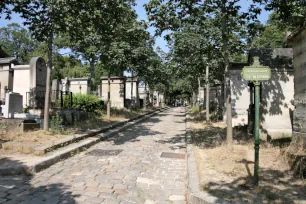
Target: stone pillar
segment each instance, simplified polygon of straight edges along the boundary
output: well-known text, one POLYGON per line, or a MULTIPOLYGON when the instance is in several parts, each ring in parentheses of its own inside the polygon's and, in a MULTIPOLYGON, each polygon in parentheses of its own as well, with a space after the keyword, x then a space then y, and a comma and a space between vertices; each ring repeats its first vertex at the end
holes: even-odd
POLYGON ((294 102, 295 108, 293 120, 293 136, 291 144, 295 146, 295 151, 298 151, 299 148, 303 148, 306 149, 306 71, 305 73, 306 67, 306 28, 301 28, 300 30, 295 32, 290 36, 288 38, 289 43, 293 46, 293 54, 294 76, 294 102))
POLYGON ((46 85, 47 69, 46 64, 43 58, 41 57, 35 57, 31 59, 30 64, 30 105, 31 107, 36 109, 40 109, 44 108, 45 98, 46 85))

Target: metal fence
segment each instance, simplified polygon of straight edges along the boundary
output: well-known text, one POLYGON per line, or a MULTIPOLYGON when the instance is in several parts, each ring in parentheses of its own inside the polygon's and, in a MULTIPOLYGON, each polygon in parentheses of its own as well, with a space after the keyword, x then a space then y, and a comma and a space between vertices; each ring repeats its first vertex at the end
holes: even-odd
MULTIPOLYGON (((64 91, 50 91, 50 108, 72 108, 73 106, 73 96, 72 92, 64 91)), ((32 91, 26 93, 26 105, 28 108, 43 109, 45 105, 45 96, 46 92, 44 91, 32 91)))

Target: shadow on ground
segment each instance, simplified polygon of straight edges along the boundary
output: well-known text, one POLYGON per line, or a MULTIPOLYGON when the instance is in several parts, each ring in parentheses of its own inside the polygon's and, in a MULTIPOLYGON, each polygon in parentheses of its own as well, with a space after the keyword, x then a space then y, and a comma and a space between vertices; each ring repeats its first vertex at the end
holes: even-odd
MULTIPOLYGON (((41 181, 38 176, 26 175, 8 176, 4 176, 0 175, 0 203, 21 203, 25 204, 42 203, 74 203, 74 199, 81 195, 76 194, 72 195, 71 191, 69 191, 69 186, 59 183, 47 184, 41 181)), ((5 158, 1 158, 1 162, 15 163, 15 166, 22 166, 21 162, 9 160, 5 158)), ((58 172, 54 171, 54 175, 55 174, 62 170, 58 170, 58 172)), ((50 174, 46 176, 51 176, 50 174)))
MULTIPOLYGON (((260 182, 259 187, 255 187, 253 174, 254 168, 254 162, 246 159, 238 160, 232 163, 226 161, 235 160, 230 156, 233 156, 235 151, 235 146, 227 152, 229 155, 219 155, 208 154, 209 151, 220 154, 220 151, 214 151, 223 147, 226 142, 226 127, 208 126, 201 128, 193 129, 191 133, 192 137, 192 144, 199 148, 198 153, 202 155, 198 158, 207 158, 200 161, 205 165, 205 173, 202 173, 206 176, 202 184, 202 189, 206 191, 220 199, 215 203, 221 203, 225 200, 231 203, 273 203, 277 204, 302 203, 306 203, 306 189, 305 182, 292 176, 293 172, 289 171, 289 168, 279 168, 273 165, 268 168, 260 167, 260 182), (225 163, 233 165, 226 169, 233 169, 233 171, 223 171, 218 168, 218 163, 222 168, 226 168, 225 163), (237 174, 238 170, 234 170, 242 167, 241 174, 237 174), (220 162, 216 161, 217 158, 220 162), (229 157, 226 159, 223 157, 229 157)), ((253 151, 253 144, 254 140, 252 135, 247 134, 247 127, 237 127, 233 129, 233 135, 234 143, 248 147, 253 151)), ((288 145, 288 141, 275 141, 272 143, 262 143, 260 147, 268 147, 272 149, 278 147, 284 148, 288 145)), ((203 123, 202 117, 195 117, 193 122, 198 123, 203 123)), ((281 158, 270 158, 268 156, 266 160, 280 160, 281 158)), ((248 158, 247 154, 242 156, 248 158)), ((285 162, 281 159, 280 163, 285 162)), ((287 165, 283 163, 285 167, 287 165)), ((262 159, 260 154, 260 159, 262 159)))
MULTIPOLYGON (((121 145, 127 142, 132 142, 141 141, 137 138, 141 136, 152 137, 156 135, 162 135, 161 139, 160 139, 155 142, 162 144, 172 144, 169 148, 173 150, 186 148, 185 139, 185 129, 182 133, 175 136, 167 137, 167 133, 156 131, 151 130, 150 127, 154 126, 154 124, 162 122, 162 118, 171 115, 178 119, 178 117, 182 118, 186 116, 183 114, 174 114, 170 112, 166 111, 164 112, 159 114, 146 120, 146 121, 140 124, 134 126, 130 128, 125 131, 121 132, 117 135, 108 139, 108 141, 113 141, 115 145, 121 145)), ((177 125, 185 125, 181 123, 186 123, 182 120, 178 120, 174 123, 177 123, 177 125)))
POLYGON ((134 142, 139 141, 141 140, 137 139, 138 137, 143 136, 153 136, 159 134, 163 134, 163 133, 156 131, 152 131, 149 127, 155 125, 153 124, 161 122, 160 117, 164 117, 168 115, 167 113, 162 113, 164 114, 158 114, 158 116, 155 116, 148 119, 142 123, 135 125, 128 129, 119 133, 114 136, 107 139, 107 141, 113 141, 115 145, 120 145, 124 144, 128 142, 134 142), (133 134, 130 133, 133 132, 133 134))
MULTIPOLYGON (((216 127, 212 126, 208 126, 208 127, 201 129, 196 129, 192 130, 192 143, 201 148, 213 148, 221 145, 225 143, 226 141, 226 128, 216 127)), ((247 134, 247 127, 235 127, 237 128, 233 128, 233 138, 235 141, 235 143, 242 144, 250 143, 253 139, 252 135, 247 134)))
MULTIPOLYGON (((234 203, 275 203, 279 204, 300 203, 306 203, 306 189, 304 184, 289 176, 289 172, 286 172, 262 168, 261 173, 260 184, 258 188, 253 187, 252 183, 253 179, 251 175, 244 177, 240 177, 231 182, 210 182, 205 186, 204 190, 207 190, 211 194, 217 197, 222 197, 222 200, 228 200, 234 203)), ((221 203, 221 199, 217 201, 221 203)))

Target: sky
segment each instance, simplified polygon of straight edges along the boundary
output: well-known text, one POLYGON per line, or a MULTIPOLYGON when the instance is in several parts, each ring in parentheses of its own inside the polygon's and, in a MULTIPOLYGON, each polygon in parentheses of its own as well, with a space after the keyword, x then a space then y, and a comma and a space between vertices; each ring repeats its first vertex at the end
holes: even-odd
MULTIPOLYGON (((138 19, 141 20, 145 20, 147 23, 147 17, 145 9, 143 5, 149 2, 149 0, 136 0, 137 6, 134 7, 138 15, 138 19)), ((18 14, 13 14, 11 20, 5 20, 1 15, 0 22, 0 27, 3 27, 11 23, 17 23, 22 24, 23 20, 20 18, 18 14)), ((157 37, 156 40, 155 48, 160 47, 163 51, 167 52, 169 50, 167 46, 167 42, 162 38, 164 37, 157 37)), ((270 13, 271 12, 263 11, 261 15, 258 17, 259 19, 262 23, 266 23, 267 20, 270 13)), ((241 6, 242 11, 246 11, 246 10, 250 4, 251 0, 240 0, 239 3, 241 6)), ((150 35, 154 35, 155 27, 151 27, 147 30, 152 34, 150 35)), ((67 53, 68 50, 63 50, 62 53, 67 53)))

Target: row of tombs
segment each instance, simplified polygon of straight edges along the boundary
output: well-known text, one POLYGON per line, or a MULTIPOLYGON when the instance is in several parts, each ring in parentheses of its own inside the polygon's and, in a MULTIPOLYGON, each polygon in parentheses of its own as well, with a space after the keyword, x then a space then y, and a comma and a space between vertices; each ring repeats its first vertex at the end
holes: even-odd
MULTIPOLYGON (((22 113, 24 108, 32 110, 33 115, 41 114, 45 104, 46 82, 46 77, 47 69, 45 60, 40 57, 35 57, 31 59, 30 64, 26 65, 20 65, 15 57, 9 57, 0 47, 0 98, 1 104, 1 112, 5 118, 20 117, 25 117, 25 114, 14 114, 17 113, 22 113)), ((129 77, 122 76, 118 77, 110 77, 110 96, 111 106, 117 108, 130 108, 134 101, 138 101, 137 106, 142 107, 144 102, 144 98, 148 96, 145 85, 135 77, 129 77)), ((77 78, 57 80, 58 79, 52 80, 50 99, 51 108, 62 108, 57 101, 63 99, 63 95, 71 95, 71 101, 72 99, 72 94, 97 94, 101 100, 106 101, 108 94, 108 77, 102 77, 102 83, 98 86, 98 90, 94 92, 90 91, 90 78, 77 78)), ((157 106, 164 103, 164 99, 163 94, 154 91, 148 102, 157 106)))
MULTIPOLYGON (((231 63, 229 68, 230 78, 230 84, 232 108, 232 126, 235 127, 247 126, 249 133, 252 133, 254 129, 254 116, 255 112, 254 97, 255 92, 253 84, 243 79, 241 75, 243 67, 252 65, 254 57, 259 57, 260 64, 264 66, 269 66, 273 75, 270 80, 262 82, 260 88, 260 135, 262 139, 278 139, 291 137, 293 132, 293 113, 295 109, 294 98, 294 78, 293 55, 293 49, 289 48, 279 48, 277 49, 252 49, 249 51, 247 63, 231 63)), ((217 84, 212 85, 210 92, 210 103, 216 106, 216 103, 220 108, 220 101, 225 101, 225 95, 221 96, 221 84, 215 83, 217 84)), ((206 89, 201 86, 198 96, 198 100, 206 102, 206 89)), ((226 112, 222 120, 226 121, 226 112)))
MULTIPOLYGON (((241 74, 242 68, 251 64, 253 57, 259 57, 261 64, 270 67, 272 71, 272 79, 261 84, 261 132, 263 137, 269 136, 273 138, 288 137, 292 135, 293 126, 294 96, 294 71, 292 61, 293 52, 291 48, 280 49, 252 49, 249 53, 248 63, 232 63, 230 68, 233 121, 233 126, 240 126, 249 125, 249 129, 252 129, 252 122, 254 106, 254 92, 252 84, 242 79, 241 74)), ((6 56, 0 56, 0 83, 1 81, 0 96, 1 100, 5 97, 5 93, 9 92, 20 93, 22 102, 17 105, 18 96, 14 95, 11 97, 15 97, 10 105, 15 108, 13 110, 19 113, 25 107, 31 105, 32 109, 44 107, 44 95, 46 88, 46 64, 43 58, 36 57, 31 60, 29 65, 18 65, 18 61, 14 58, 6 56)), ((129 77, 119 76, 110 78, 111 101, 111 105, 118 108, 129 107, 133 98, 138 98, 141 105, 146 94, 144 84, 139 81, 135 78, 129 77)), ((89 78, 67 79, 55 80, 52 81, 52 92, 57 94, 51 94, 51 102, 58 100, 60 91, 85 94, 89 93, 89 78)), ((103 101, 107 101, 108 91, 108 78, 103 76, 101 85, 98 87, 97 94, 103 101)), ((221 94, 220 87, 212 87, 210 94, 212 102, 220 101, 221 94)), ((165 102, 164 95, 155 92, 151 102, 156 105, 165 102)), ((204 89, 199 93, 199 98, 204 97, 204 89)))

